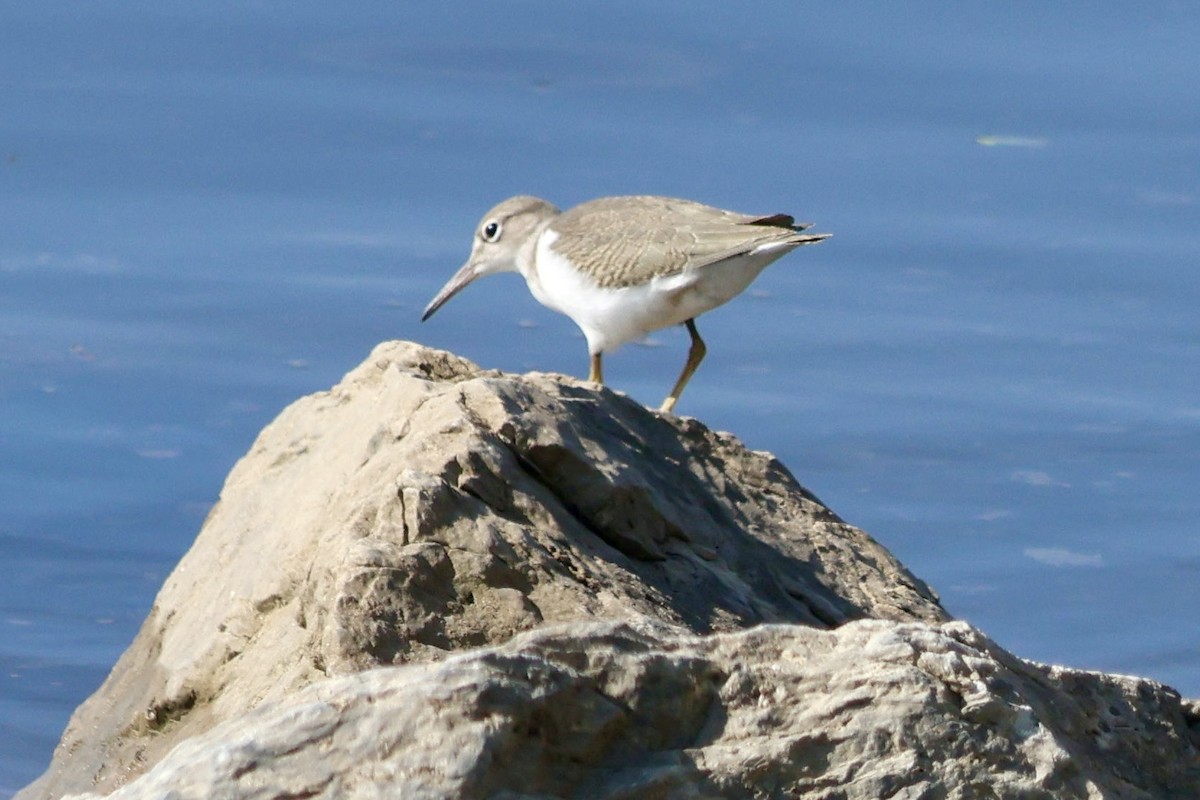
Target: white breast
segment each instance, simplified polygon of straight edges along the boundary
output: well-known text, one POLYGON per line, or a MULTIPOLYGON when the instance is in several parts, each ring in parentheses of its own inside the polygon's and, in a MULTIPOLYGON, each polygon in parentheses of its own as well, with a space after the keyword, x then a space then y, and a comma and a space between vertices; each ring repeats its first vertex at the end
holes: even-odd
POLYGON ((557 233, 547 229, 540 236, 535 249, 533 271, 523 270, 531 292, 540 303, 569 317, 583 330, 591 354, 607 352, 658 329, 682 323, 724 303, 743 291, 764 268, 792 248, 776 244, 765 246, 745 256, 670 276, 654 278, 650 283, 621 288, 601 288, 576 269, 551 246, 558 237, 557 233))

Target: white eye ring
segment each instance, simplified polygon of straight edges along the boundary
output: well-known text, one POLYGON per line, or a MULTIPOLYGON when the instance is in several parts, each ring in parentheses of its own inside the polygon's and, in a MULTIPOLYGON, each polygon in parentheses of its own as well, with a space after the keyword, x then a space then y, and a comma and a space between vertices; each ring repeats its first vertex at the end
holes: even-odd
POLYGON ((482 227, 480 231, 480 236, 482 240, 489 243, 498 241, 502 233, 502 224, 497 220, 488 220, 482 227))

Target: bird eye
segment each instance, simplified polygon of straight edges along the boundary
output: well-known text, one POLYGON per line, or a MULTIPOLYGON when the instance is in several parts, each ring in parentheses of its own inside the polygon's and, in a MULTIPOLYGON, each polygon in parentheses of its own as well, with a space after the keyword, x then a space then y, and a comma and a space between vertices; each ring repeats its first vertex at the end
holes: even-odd
POLYGON ((481 235, 484 241, 489 242, 495 242, 500 238, 501 230, 501 226, 498 221, 492 220, 485 223, 481 230, 481 235))

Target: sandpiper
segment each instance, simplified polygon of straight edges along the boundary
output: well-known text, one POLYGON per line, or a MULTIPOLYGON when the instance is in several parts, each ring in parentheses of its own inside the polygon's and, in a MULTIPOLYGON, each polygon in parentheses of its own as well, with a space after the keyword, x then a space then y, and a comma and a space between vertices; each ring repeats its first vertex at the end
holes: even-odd
POLYGON ((660 409, 671 413, 682 391, 707 351, 696 329, 695 318, 741 294, 766 266, 798 246, 819 242, 830 235, 803 233, 808 227, 787 214, 746 215, 686 200, 655 196, 606 197, 586 202, 563 212, 545 200, 529 196, 515 196, 490 209, 477 227, 470 257, 424 309, 422 322, 477 277, 505 271, 519 271, 538 302, 571 318, 585 334, 590 357, 589 380, 602 384, 602 354, 671 324, 685 324, 692 340, 684 369, 660 409))

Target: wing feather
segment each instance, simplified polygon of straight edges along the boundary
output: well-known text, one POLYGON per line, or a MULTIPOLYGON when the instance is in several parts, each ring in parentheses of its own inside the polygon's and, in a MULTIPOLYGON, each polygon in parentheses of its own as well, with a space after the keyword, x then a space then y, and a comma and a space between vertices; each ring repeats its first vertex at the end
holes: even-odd
POLYGON ((822 239, 823 235, 803 234, 790 215, 745 215, 686 200, 649 196, 606 197, 576 206, 557 217, 552 226, 560 235, 553 248, 572 261, 600 287, 615 288, 646 282, 657 276, 668 276, 716 265, 749 253, 765 245, 798 246, 822 239))

